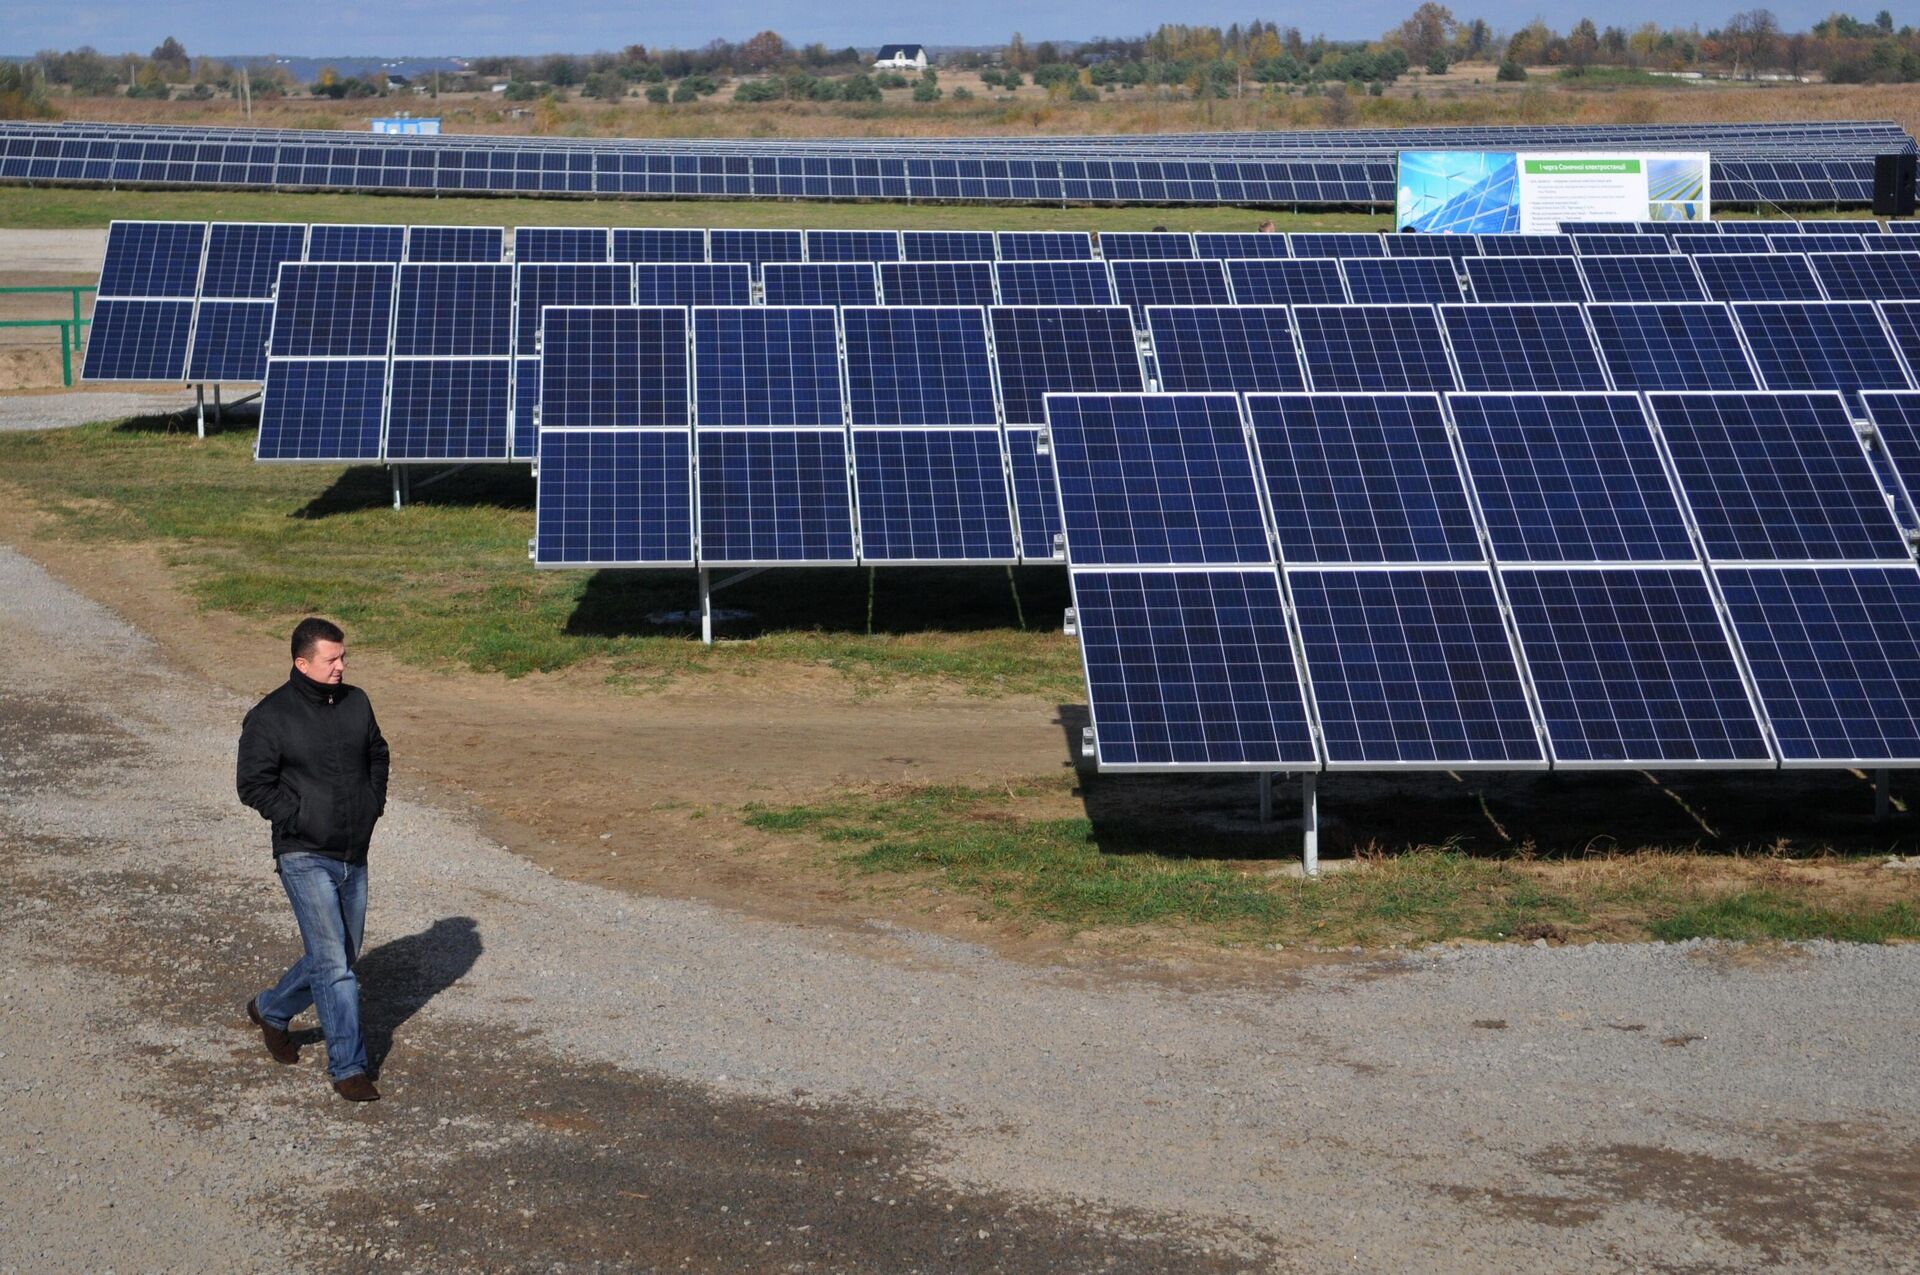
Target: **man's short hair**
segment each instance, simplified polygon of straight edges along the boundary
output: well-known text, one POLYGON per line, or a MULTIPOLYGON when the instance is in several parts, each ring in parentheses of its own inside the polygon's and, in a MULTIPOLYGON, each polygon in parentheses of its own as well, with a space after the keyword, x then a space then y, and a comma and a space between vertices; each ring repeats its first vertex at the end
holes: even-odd
POLYGON ((324 641, 344 643, 346 636, 340 627, 324 618, 308 617, 298 623, 292 632, 291 647, 293 659, 309 658, 317 642, 324 641))

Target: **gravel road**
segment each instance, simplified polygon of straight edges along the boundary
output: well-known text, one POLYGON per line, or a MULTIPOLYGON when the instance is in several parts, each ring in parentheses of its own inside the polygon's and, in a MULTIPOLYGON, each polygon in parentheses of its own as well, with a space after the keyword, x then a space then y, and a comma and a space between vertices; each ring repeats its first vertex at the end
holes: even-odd
POLYGON ((862 934, 753 920, 694 903, 633 897, 549 877, 404 780, 376 839, 365 980, 369 1035, 386 1100, 351 1109, 326 1090, 315 1032, 294 1069, 268 1062, 239 1009, 296 951, 259 822, 231 794, 231 751, 243 703, 167 666, 147 638, 0 547, 0 1181, 0 1271, 201 1268, 902 1271, 1920 1271, 1920 948, 1636 946, 1447 948, 1372 963, 1274 968, 1268 985, 1201 990, 1021 963, 879 924, 862 934))
POLYGON ((0 395, 0 431, 49 429, 163 413, 180 413, 179 427, 190 432, 194 427, 192 393, 178 389, 168 392, 75 391, 49 393, 0 395))

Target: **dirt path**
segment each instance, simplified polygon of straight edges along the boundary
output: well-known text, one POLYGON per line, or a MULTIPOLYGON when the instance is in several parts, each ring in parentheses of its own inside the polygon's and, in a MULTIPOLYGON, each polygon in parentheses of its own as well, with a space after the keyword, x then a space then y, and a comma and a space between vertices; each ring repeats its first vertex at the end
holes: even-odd
MULTIPOLYGON (((1036 1270, 1913 1270, 1920 1240, 1920 1116, 1907 1098, 1920 1078, 1920 949, 1809 948, 1770 956, 1711 946, 1477 949, 1351 969, 1269 970, 1265 986, 1201 994, 1005 961, 983 949, 897 927, 795 926, 563 880, 507 851, 466 817, 408 793, 379 834, 366 975, 369 1031, 388 1101, 356 1111, 326 1093, 311 1033, 302 1067, 277 1069, 259 1053, 237 1010, 291 953, 290 924, 265 864, 261 827, 230 795, 231 737, 244 700, 171 661, 156 643, 9 551, 0 554, 0 1163, 0 1175, 32 1185, 0 1195, 0 1270, 87 1270, 199 1254, 227 1269, 257 1266, 262 1240, 298 1264, 350 1269, 1036 1270)), ((367 677, 387 718, 401 720, 416 685, 367 677)))

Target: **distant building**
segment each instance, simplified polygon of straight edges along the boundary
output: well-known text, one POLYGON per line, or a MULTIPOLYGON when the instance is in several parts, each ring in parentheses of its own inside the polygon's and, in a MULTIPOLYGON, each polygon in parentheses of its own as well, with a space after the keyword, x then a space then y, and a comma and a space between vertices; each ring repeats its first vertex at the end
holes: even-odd
POLYGON ((894 44, 882 46, 873 65, 875 70, 914 70, 923 71, 927 68, 929 60, 924 46, 916 44, 894 44))

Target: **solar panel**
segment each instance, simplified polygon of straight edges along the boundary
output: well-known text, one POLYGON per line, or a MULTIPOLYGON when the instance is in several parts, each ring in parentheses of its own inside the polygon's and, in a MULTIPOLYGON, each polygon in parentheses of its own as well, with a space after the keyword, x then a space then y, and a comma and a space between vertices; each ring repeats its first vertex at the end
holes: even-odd
POLYGON ((306 245, 306 226, 296 223, 213 223, 208 230, 206 254, 199 293, 202 299, 239 300, 270 300, 281 262, 302 260, 306 245))
POLYGON ((1294 233, 1287 236, 1292 256, 1299 258, 1316 258, 1323 257, 1343 259, 1386 256, 1381 234, 1375 233, 1329 232, 1325 233, 1294 233))
POLYGON ((1696 553, 1682 509, 1670 483, 1652 430, 1637 395, 1575 393, 1448 396, 1463 454, 1495 556, 1508 563, 1693 561, 1696 553))
POLYGON ((696 424, 705 427, 741 427, 841 426, 844 421, 837 326, 832 308, 702 308, 693 310, 693 345, 696 424))
MULTIPOLYGON (((444 263, 499 263, 506 259, 504 230, 498 227, 452 226, 413 226, 404 234, 406 261, 444 263)), ((315 225, 314 233, 317 237, 322 227, 315 225)))
POLYGON ((147 298, 192 299, 197 295, 207 226, 197 222, 148 222, 116 221, 111 223, 97 294, 100 298, 147 298))
POLYGON ((691 565, 694 560, 690 444, 685 430, 580 430, 544 430, 540 432, 535 547, 535 562, 541 566, 608 567, 651 565, 691 565))
POLYGON ((1798 228, 1793 223, 1769 219, 1765 220, 1735 221, 1717 221, 1722 236, 1743 235, 1769 237, 1778 234, 1792 233, 1798 234, 1798 228))
MULTIPOLYGON (((221 382, 261 382, 266 369, 266 347, 275 307, 272 301, 206 301, 202 301, 193 317, 193 334, 186 372, 187 382, 205 384, 221 382)), ((139 303, 107 302, 102 305, 170 305, 179 303, 139 303)), ((171 337, 156 343, 163 348, 169 346, 171 337)))
POLYGON ((1099 234, 1100 255, 1107 261, 1138 259, 1190 259, 1196 256, 1193 236, 1187 233, 1106 231, 1099 234))
POLYGON ((1275 570, 1247 571, 1073 571, 1071 577, 1098 761, 1101 769, 1149 769, 1181 766, 1268 769, 1318 764, 1275 570))
POLYGON ((805 260, 809 262, 879 262, 900 260, 902 255, 900 232, 888 230, 809 230, 805 232, 805 260))
POLYGON ((761 230, 711 229, 708 242, 709 260, 716 262, 746 262, 757 272, 764 262, 796 262, 804 260, 804 241, 800 230, 761 230))
POLYGON ((1003 263, 1013 261, 1056 261, 1094 259, 1093 240, 1087 233, 1075 231, 1000 231, 995 233, 998 260, 1003 263))
POLYGON ((378 460, 381 455, 386 365, 384 359, 308 358, 268 359, 254 457, 259 461, 349 462, 378 460))
POLYGON ((1041 430, 1010 428, 1003 433, 1008 456, 1022 559, 1030 562, 1055 560, 1057 553, 1056 541, 1063 531, 1051 455, 1041 450, 1041 430))
POLYGON ((1490 574, 1484 567, 1472 570, 1288 570, 1287 577, 1299 623, 1306 666, 1330 769, 1342 766, 1437 766, 1542 764, 1544 756, 1490 574))
POLYGON ((1436 234, 1403 233, 1383 236, 1386 255, 1392 258, 1442 258, 1455 259, 1480 255, 1478 235, 1463 233, 1442 233, 1436 234))
POLYGON ((639 263, 634 266, 635 290, 634 300, 637 304, 688 306, 705 305, 738 306, 750 304, 752 299, 751 268, 743 263, 712 264, 690 263, 639 263))
POLYGON ((516 264, 517 279, 514 371, 513 454, 516 459, 533 459, 538 444, 534 410, 540 398, 538 333, 543 310, 549 306, 622 306, 631 304, 635 267, 626 264, 564 263, 516 264))
POLYGON ((1701 567, 1658 568, 1502 568, 1501 575, 1556 765, 1574 767, 1618 765, 1767 764, 1770 752, 1701 567))
POLYGON ((871 263, 838 262, 828 263, 766 263, 762 264, 765 304, 772 306, 872 306, 878 302, 878 286, 875 266, 871 263))
POLYGON ((1911 565, 1820 568, 1724 567, 1715 570, 1736 633, 1785 763, 1822 763, 1868 767, 1909 762, 1920 750, 1920 601, 1920 574, 1911 565))
POLYGON ((1879 232, 1878 221, 1858 219, 1836 219, 1805 219, 1796 223, 1798 232, 1809 235, 1856 235, 1879 232))
POLYGON ((1007 425, 1044 423, 1044 396, 1050 392, 1138 392, 1145 388, 1138 347, 1128 312, 1122 307, 1050 307, 1002 305, 989 312, 1007 425))
POLYGON ((493 264, 433 264, 409 263, 400 267, 395 325, 394 352, 396 357, 435 356, 510 356, 513 342, 513 267, 493 264))
POLYGON ((1273 557, 1237 401, 1233 395, 1052 395, 1045 402, 1070 561, 1076 566, 1271 564, 1273 557))
POLYGON ((1292 256, 1287 235, 1271 232, 1198 232, 1193 235, 1196 256, 1207 259, 1225 260, 1242 259, 1284 259, 1292 256))
POLYGON ((1910 368, 1920 369, 1920 302, 1901 302, 1885 301, 1877 306, 1900 352, 1910 368))
POLYGON ((843 312, 851 423, 866 426, 916 426, 997 425, 998 420, 986 330, 985 310, 978 308, 849 308, 843 312))
MULTIPOLYGON (((702 429, 697 430, 699 553, 701 563, 738 566, 851 563, 855 560, 851 490, 844 430, 766 429, 702 429)), ((696 327, 702 314, 741 313, 696 311, 696 327)))
POLYGON ((1316 391, 1410 392, 1458 389, 1433 306, 1296 306, 1294 318, 1310 388, 1316 391))
POLYGON ((133 300, 103 299, 96 302, 89 327, 82 376, 84 380, 180 381, 187 358, 195 310, 192 300, 133 300))
POLYGON ((613 228, 611 244, 611 260, 618 262, 662 264, 698 264, 707 262, 707 231, 700 228, 613 228))
POLYGON ((1743 254, 1696 258, 1695 264, 1710 299, 1726 301, 1775 300, 1821 300, 1823 296, 1806 256, 1795 254, 1743 254))
POLYGON ((1891 468, 1898 484, 1904 488, 1910 505, 1920 494, 1920 395, 1912 392, 1869 392, 1863 395, 1867 417, 1875 424, 1873 440, 1880 455, 1891 468))
POLYGON ((1490 303, 1543 302, 1585 302, 1588 295, 1576 261, 1572 256, 1507 256, 1466 258, 1463 262, 1475 301, 1490 303))
POLYGON ((901 232, 903 260, 911 262, 924 261, 994 261, 996 257, 993 231, 940 231, 908 230, 901 232))
POLYGON ((1872 304, 1861 302, 1752 302, 1735 304, 1731 309, 1753 356, 1764 387, 1775 390, 1836 389, 1852 392, 1864 389, 1912 389, 1898 354, 1879 322, 1872 304))
POLYGON ((1523 257, 1550 257, 1573 255, 1576 251, 1573 236, 1565 233, 1491 233, 1478 236, 1479 254, 1484 257, 1518 256, 1523 257))
POLYGON ((1869 252, 1851 253, 1820 253, 1808 259, 1825 295, 1832 300, 1920 300, 1920 253, 1869 252))
POLYGON ((1605 390, 1611 388, 1577 304, 1539 304, 1535 305, 1441 305, 1439 313, 1458 366, 1462 388, 1469 391, 1605 390))
POLYGON ((996 302, 993 264, 982 260, 943 261, 915 260, 911 261, 881 263, 878 268, 882 303, 888 305, 969 305, 990 306, 996 302))
POLYGON ((1594 302, 1670 301, 1679 302, 1708 300, 1690 259, 1673 255, 1613 256, 1590 256, 1579 258, 1578 263, 1594 302))
POLYGON ((1146 309, 1161 389, 1171 392, 1299 391, 1306 387, 1285 306, 1174 307, 1152 306, 1146 309))
POLYGON ((1013 562, 1017 552, 998 429, 880 429, 857 427, 851 432, 862 560, 900 564, 915 562, 1013 562))
POLYGON ((1648 400, 1711 560, 1824 560, 1907 559, 1904 538, 1841 400, 1834 394, 1653 394, 1648 400))
MULTIPOLYGON (((308 230, 306 259, 315 262, 376 262, 398 263, 404 259, 427 259, 418 256, 408 257, 409 228, 402 225, 348 224, 313 223, 308 230)), ((422 243, 431 246, 434 232, 448 228, 418 227, 414 233, 428 236, 422 243)), ((499 261, 500 230, 492 229, 494 248, 490 261, 499 261)))
POLYGON ((544 430, 572 428, 645 427, 685 429, 690 421, 690 396, 687 310, 675 307, 551 307, 544 313, 541 349, 540 427, 544 430))
POLYGON ((1229 260, 1224 263, 1235 302, 1242 305, 1344 304, 1349 300, 1338 260, 1330 258, 1299 259, 1268 259, 1229 260))
POLYGON ((468 463, 509 459, 510 359, 502 358, 397 359, 393 362, 384 454, 389 462, 405 460, 468 463))
POLYGON ((1455 268, 1450 257, 1408 257, 1404 258, 1347 259, 1340 262, 1349 292, 1357 304, 1438 303, 1459 301, 1463 295, 1455 268))
POLYGON ((514 233, 513 261, 519 265, 539 263, 602 263, 610 260, 610 231, 605 228, 553 226, 517 227, 514 233))
POLYGON ((1753 256, 1770 254, 1770 246, 1765 237, 1751 236, 1724 236, 1697 234, 1677 236, 1672 242, 1675 251, 1683 255, 1702 257, 1726 255, 1753 256))
POLYGON ((389 348, 395 267, 384 263, 320 264, 288 262, 281 265, 269 352, 272 357, 370 357, 385 361, 389 348))
POLYGON ((1885 232, 1895 234, 1913 234, 1920 233, 1920 221, 1904 220, 1889 220, 1885 225, 1885 232))
POLYGON ((1752 390, 1760 387, 1726 306, 1720 303, 1594 304, 1586 309, 1604 362, 1617 388, 1624 390, 1752 390))
POLYGON ((1670 243, 1664 238, 1627 233, 1578 233, 1573 236, 1576 253, 1582 256, 1649 255, 1672 255, 1670 243))
POLYGON ((1281 560, 1289 564, 1442 563, 1484 561, 1468 497, 1456 465, 1438 399, 1431 394, 1261 394, 1246 397, 1258 462, 1278 531, 1281 560))
POLYGON ((1817 235, 1797 234, 1792 236, 1780 235, 1767 237, 1767 245, 1772 252, 1806 254, 1810 256, 1850 252, 1863 252, 1867 250, 1862 237, 1841 235, 1817 235))
POLYGON ((1131 308, 1137 326, 1145 327, 1144 309, 1148 305, 1226 305, 1231 303, 1224 270, 1219 262, 1211 260, 1149 259, 1124 259, 1109 262, 1116 301, 1131 308))
POLYGON ((1064 261, 1003 261, 994 267, 1000 300, 1004 305, 1111 305, 1114 301, 1112 284, 1105 265, 1094 260, 1064 261))

